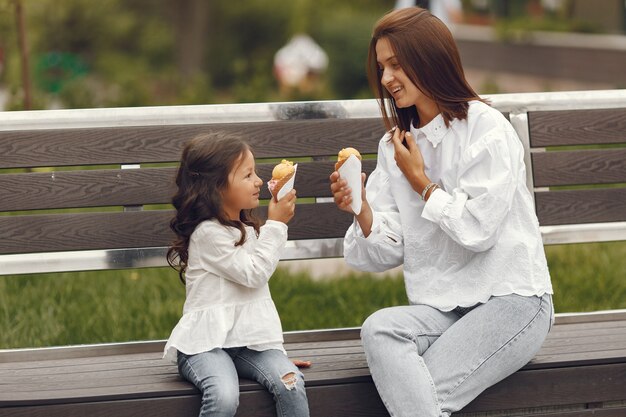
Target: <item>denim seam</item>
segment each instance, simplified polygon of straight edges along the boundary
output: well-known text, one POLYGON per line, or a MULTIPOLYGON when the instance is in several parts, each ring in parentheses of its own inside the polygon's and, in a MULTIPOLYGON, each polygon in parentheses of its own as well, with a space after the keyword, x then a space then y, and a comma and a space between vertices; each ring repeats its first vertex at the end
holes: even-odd
MULTIPOLYGON (((390 416, 390 417, 394 417, 395 416, 393 412, 391 410, 390 406, 386 400, 381 396, 379 395, 380 398, 388 412, 390 416)), ((371 374, 371 370, 370 372, 370 376, 378 392, 380 392, 376 381, 371 374)), ((369 367, 370 360, 368 358, 367 350, 365 353, 366 359, 367 364, 368 362, 368 369, 369 367)))
POLYGON ((435 402, 439 416, 441 413, 441 409, 442 403, 439 399, 437 392, 437 389, 431 374, 422 357, 420 355, 419 360, 420 365, 425 371, 431 387, 432 394, 435 400, 435 402))
POLYGON ((430 331, 421 333, 409 331, 407 335, 409 339, 415 343, 417 343, 417 338, 422 336, 429 337, 440 337, 443 333, 443 331, 430 331))
POLYGON ((201 382, 198 376, 190 362, 188 357, 184 357, 185 364, 193 375, 195 380, 193 383, 194 383, 194 386, 197 382, 198 384, 201 382))
POLYGON ((542 296, 537 311, 530 321, 518 332, 514 335, 498 349, 491 354, 487 357, 476 367, 469 372, 464 378, 460 380, 457 384, 448 394, 445 399, 441 401, 441 405, 471 376, 486 363, 489 359, 509 346, 532 326, 538 317, 541 312, 544 301, 542 296))

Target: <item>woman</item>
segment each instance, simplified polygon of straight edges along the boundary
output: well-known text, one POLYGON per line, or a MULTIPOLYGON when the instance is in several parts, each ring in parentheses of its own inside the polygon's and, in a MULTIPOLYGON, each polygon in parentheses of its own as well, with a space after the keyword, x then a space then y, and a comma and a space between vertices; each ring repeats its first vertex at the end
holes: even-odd
MULTIPOLYGON (((354 267, 368 271, 383 271, 403 264, 405 283, 410 305, 387 308, 372 314, 363 325, 361 335, 371 374, 390 416, 447 416, 461 409, 487 388, 524 366, 540 348, 553 322, 552 288, 532 198, 526 185, 522 145, 509 122, 475 93, 465 80, 456 45, 447 27, 425 9, 414 7, 389 12, 375 26, 368 57, 370 82, 379 100, 384 122, 390 131, 379 142, 377 166, 364 188, 362 209, 344 238, 344 258, 354 267)), ((351 213, 351 190, 336 171, 330 177, 335 202, 340 209, 351 213)))

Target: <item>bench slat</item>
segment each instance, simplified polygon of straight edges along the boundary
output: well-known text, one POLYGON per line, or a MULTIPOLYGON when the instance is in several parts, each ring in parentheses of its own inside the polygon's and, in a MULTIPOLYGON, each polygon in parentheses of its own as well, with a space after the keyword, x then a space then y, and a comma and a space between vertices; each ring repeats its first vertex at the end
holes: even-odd
POLYGON ((485 411, 534 407, 540 407, 572 404, 573 398, 578 403, 601 402, 619 400, 624 398, 623 387, 620 381, 626 382, 626 364, 587 366, 537 370, 532 370, 517 372, 501 382, 487 389, 476 400, 465 407, 462 412, 485 411))
MULTIPOLYGON (((156 204, 169 204, 175 191, 174 181, 177 168, 164 168, 122 169, 46 172, 0 175, 0 211, 7 211, 114 206, 156 204)), ((298 162, 298 171, 295 184, 299 197, 331 197, 328 176, 334 171, 334 162, 330 161, 298 162)), ((265 182, 262 188, 261 199, 270 199, 270 194, 265 183, 271 178, 271 172, 275 164, 258 164, 258 174, 265 182)), ((376 165, 376 160, 364 160, 363 170, 369 175, 376 165)))
POLYGON ((608 144, 626 142, 626 108, 611 109, 560 110, 554 111, 533 111, 528 113, 528 117, 530 133, 530 143, 532 147, 543 147, 567 145, 608 144))
MULTIPOLYGON (((54 252, 58 251, 168 246, 174 237, 168 226, 174 210, 147 210, 149 211, 131 212, 90 213, 5 216, 0 216, 0 227, 4 238, 0 240, 0 254, 34 252, 54 252)), ((317 204, 299 204, 296 210, 296 214, 290 224, 289 236, 290 240, 333 238, 342 237, 353 220, 350 215, 337 209, 334 203, 319 203, 317 204), (325 222, 318 222, 321 217, 325 222)), ((266 207, 261 207, 259 211, 261 218, 266 217, 266 207)))
POLYGON ((535 198, 536 210, 539 222, 542 226, 568 224, 576 224, 610 222, 626 221, 626 188, 607 188, 605 189, 565 190, 542 192, 535 192, 535 198))
POLYGON ((44 407, 38 406, 24 406, 12 408, 4 408, 0 414, 4 417, 73 417, 96 416, 136 417, 149 410, 150 416, 157 417, 178 417, 197 416, 201 407, 196 395, 183 395, 173 397, 138 399, 134 400, 108 401, 89 403, 65 404, 49 405, 44 407))
POLYGON ((601 184, 626 182, 626 149, 605 149, 601 150, 593 150, 558 152, 531 153, 534 181, 534 187, 558 186, 584 184, 601 184))
POLYGON ((376 153, 379 141, 385 131, 380 117, 363 119, 322 119, 245 123, 155 126, 143 127, 124 127, 19 131, 0 131, 0 168, 9 168, 51 166, 70 166, 175 162, 179 161, 183 145, 193 137, 200 133, 219 131, 239 134, 251 143, 257 158, 269 158, 323 156, 336 154, 341 148, 349 146, 357 148, 363 153, 376 153))

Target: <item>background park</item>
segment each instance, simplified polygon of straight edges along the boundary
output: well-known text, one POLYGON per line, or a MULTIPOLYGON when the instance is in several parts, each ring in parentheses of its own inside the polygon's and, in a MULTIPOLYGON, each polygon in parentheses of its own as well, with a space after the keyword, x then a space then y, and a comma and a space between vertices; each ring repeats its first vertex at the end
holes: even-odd
MULTIPOLYGON (((0 111, 34 109, 120 107, 371 98, 365 75, 365 61, 371 28, 377 18, 396 4, 394 0, 238 0, 63 0, 0 0, 0 111), (299 34, 305 34, 321 49, 327 64, 311 63, 302 77, 293 80, 281 77, 275 54, 299 34)), ((463 1, 461 20, 451 23, 466 66, 468 79, 480 94, 519 92, 625 88, 625 71, 612 69, 611 54, 626 54, 626 17, 624 1, 468 1, 463 1), (533 61, 532 53, 511 68, 500 49, 531 48, 538 43, 547 44, 566 56, 572 45, 585 44, 595 67, 552 66, 533 61), (493 50, 493 63, 472 59, 484 50, 493 50)), ((185 292, 175 272, 165 267, 134 270, 0 276, 0 348, 32 347, 166 338, 180 316, 185 292)), ((385 274, 364 274, 348 269, 341 260, 322 260, 315 264, 284 262, 269 283, 285 330, 293 330, 359 326, 368 315, 379 308, 407 303, 401 271, 395 270, 385 274)), ((554 287, 556 312, 576 312, 626 308, 626 242, 546 246, 546 251, 554 287)), ((19 170, 1 170, 0 174, 19 170)))

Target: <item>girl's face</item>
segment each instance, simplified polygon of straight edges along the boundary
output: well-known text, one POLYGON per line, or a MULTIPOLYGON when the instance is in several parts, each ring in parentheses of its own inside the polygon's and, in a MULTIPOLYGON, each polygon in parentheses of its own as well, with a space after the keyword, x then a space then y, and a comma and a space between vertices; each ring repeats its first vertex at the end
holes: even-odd
POLYGON ((222 192, 223 208, 227 216, 232 220, 239 220, 240 216, 241 210, 256 208, 259 204, 260 188, 263 183, 256 173, 254 156, 248 148, 235 162, 228 178, 228 187, 222 192))
POLYGON ((390 94, 393 97, 398 108, 406 108, 415 105, 420 109, 422 102, 430 101, 409 78, 402 68, 396 56, 388 39, 383 37, 376 42, 376 53, 379 70, 382 74, 380 80, 381 84, 390 94))

